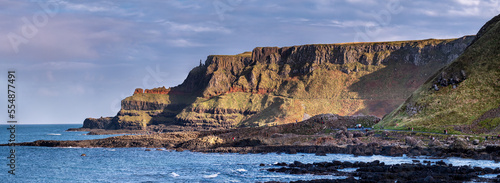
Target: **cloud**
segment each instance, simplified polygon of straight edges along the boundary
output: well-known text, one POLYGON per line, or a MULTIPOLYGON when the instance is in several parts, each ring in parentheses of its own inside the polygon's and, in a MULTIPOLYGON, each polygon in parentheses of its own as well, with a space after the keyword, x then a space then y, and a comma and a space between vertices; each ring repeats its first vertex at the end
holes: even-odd
POLYGON ((175 39, 171 40, 167 40, 167 44, 172 46, 175 47, 195 47, 204 46, 204 44, 197 43, 189 41, 190 40, 182 39, 175 39))
POLYGON ((70 93, 68 94, 75 95, 82 95, 86 94, 91 90, 87 90, 86 87, 85 87, 80 84, 76 84, 78 85, 70 85, 68 90, 66 90, 70 93))
POLYGON ((206 24, 206 22, 203 26, 201 23, 191 24, 186 24, 178 23, 171 21, 163 21, 157 23, 164 25, 173 31, 183 31, 202 32, 215 32, 224 33, 228 33, 232 32, 230 30, 225 28, 220 25, 212 24, 206 24))
POLYGON ((47 75, 49 79, 54 77, 53 76, 51 70, 72 70, 79 69, 77 70, 86 69, 90 69, 95 68, 98 66, 97 65, 93 63, 83 62, 42 62, 44 63, 36 64, 32 65, 27 68, 30 70, 48 70, 47 75))
POLYGON ((480 4, 481 2, 481 0, 453 0, 456 2, 463 5, 470 6, 476 6, 480 4))
POLYGON ((329 26, 342 28, 346 28, 361 27, 361 26, 368 27, 376 26, 378 25, 376 22, 370 21, 357 20, 351 21, 343 21, 335 20, 332 20, 328 21, 320 23, 315 23, 311 25, 325 26, 329 26))
POLYGON ((118 9, 118 8, 109 2, 92 3, 84 4, 79 4, 73 3, 66 1, 59 1, 59 4, 63 5, 65 9, 70 10, 83 11, 94 12, 98 12, 113 11, 118 9))
POLYGON ((54 89, 50 89, 46 87, 42 87, 40 88, 39 88, 37 92, 38 94, 38 95, 46 97, 55 97, 59 96, 59 92, 58 91, 54 89))
POLYGON ((500 0, 450 0, 446 1, 416 1, 409 3, 412 5, 408 5, 408 9, 411 11, 428 16, 433 17, 461 18, 465 17, 469 18, 473 17, 490 18, 500 13, 500 0), (413 6, 410 9, 409 6, 413 6))

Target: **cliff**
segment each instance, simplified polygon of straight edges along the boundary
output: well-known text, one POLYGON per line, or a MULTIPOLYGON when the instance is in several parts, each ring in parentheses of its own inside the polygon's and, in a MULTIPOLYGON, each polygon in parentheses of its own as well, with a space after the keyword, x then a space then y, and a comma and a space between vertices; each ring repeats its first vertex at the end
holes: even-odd
POLYGON ((398 108, 385 118, 379 125, 379 127, 391 128, 403 128, 411 126, 417 129, 432 131, 440 131, 447 130, 451 133, 474 133, 481 134, 488 133, 497 134, 500 130, 500 33, 500 14, 486 23, 479 31, 473 42, 464 52, 460 57, 450 64, 436 72, 398 108))
POLYGON ((435 39, 412 41, 305 45, 286 47, 257 47, 253 51, 235 55, 212 55, 207 57, 205 63, 193 69, 181 85, 171 88, 160 88, 148 90, 137 89, 132 96, 122 100, 122 108, 116 117, 117 123, 123 126, 145 126, 149 124, 173 124, 204 127, 218 127, 257 126, 297 122, 317 114, 332 113, 342 115, 373 115, 381 117, 395 109, 432 74, 458 57, 475 37, 467 36, 462 38, 441 40, 435 39))

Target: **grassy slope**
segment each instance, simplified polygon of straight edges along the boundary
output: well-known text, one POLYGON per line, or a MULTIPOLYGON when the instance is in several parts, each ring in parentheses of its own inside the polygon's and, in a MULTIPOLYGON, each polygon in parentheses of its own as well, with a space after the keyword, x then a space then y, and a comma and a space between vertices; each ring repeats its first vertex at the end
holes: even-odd
POLYGON ((489 132, 499 132, 500 119, 498 117, 490 119, 483 120, 479 122, 475 121, 486 112, 500 107, 500 23, 497 22, 490 25, 488 31, 464 52, 459 58, 444 69, 444 71, 451 72, 458 72, 462 69, 466 71, 468 78, 455 89, 450 86, 440 89, 439 91, 429 90, 435 80, 441 72, 439 72, 417 90, 413 94, 409 99, 380 123, 378 127, 395 128, 404 128, 409 126, 430 131, 441 131, 447 128, 449 132, 458 130, 466 133, 489 132), (424 108, 416 115, 410 116, 405 112, 408 104, 424 108))

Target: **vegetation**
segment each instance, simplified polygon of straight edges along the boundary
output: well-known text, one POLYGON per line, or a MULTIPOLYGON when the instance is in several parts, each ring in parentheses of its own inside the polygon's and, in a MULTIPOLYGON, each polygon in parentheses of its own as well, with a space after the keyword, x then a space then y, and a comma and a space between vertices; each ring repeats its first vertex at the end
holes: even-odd
POLYGON ((483 132, 492 133, 496 133, 500 132, 498 127, 500 119, 496 118, 486 119, 479 122, 475 121, 489 111, 500 107, 500 34, 500 23, 497 21, 485 26, 480 32, 484 33, 455 61, 435 74, 424 84, 417 90, 412 95, 408 100, 384 119, 378 126, 381 127, 401 129, 409 126, 424 129, 430 131, 441 131, 445 129, 465 133, 478 133, 483 132), (457 73, 463 70, 467 75, 467 79, 461 83, 455 88, 451 85, 445 87, 439 86, 439 92, 432 89, 435 82, 441 75, 441 73, 457 73), (413 109, 419 109, 418 113, 411 115, 407 111, 413 109))

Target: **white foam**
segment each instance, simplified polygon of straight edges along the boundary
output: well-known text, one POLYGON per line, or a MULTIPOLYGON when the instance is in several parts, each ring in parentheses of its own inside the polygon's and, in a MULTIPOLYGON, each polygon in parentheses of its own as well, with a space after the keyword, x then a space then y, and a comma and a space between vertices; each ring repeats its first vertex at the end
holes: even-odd
POLYGON ((215 173, 217 174, 205 175, 204 174, 203 178, 215 178, 221 173, 215 173))
POLYGON ((46 135, 56 136, 60 136, 62 134, 54 133, 50 133, 46 135))
POLYGON ((170 176, 175 177, 179 177, 180 175, 174 172, 172 172, 171 171, 170 176))
POLYGON ((246 172, 248 170, 242 169, 238 169, 235 171, 242 172, 246 172))

